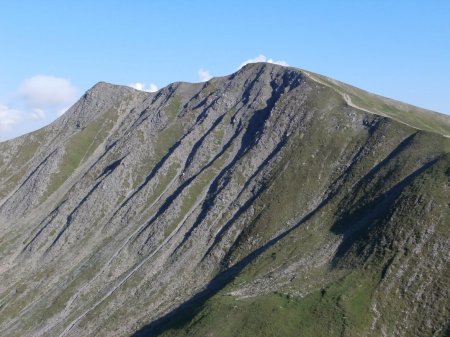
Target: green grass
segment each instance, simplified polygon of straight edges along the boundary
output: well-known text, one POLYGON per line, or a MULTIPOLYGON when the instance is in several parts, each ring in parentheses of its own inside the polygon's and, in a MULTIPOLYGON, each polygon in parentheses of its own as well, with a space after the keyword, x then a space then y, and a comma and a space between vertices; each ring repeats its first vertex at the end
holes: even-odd
POLYGON ((182 312, 173 319, 163 329, 161 336, 214 336, 218 337, 241 336, 294 336, 298 337, 321 336, 361 336, 368 327, 370 316, 370 306, 372 294, 376 282, 379 278, 371 273, 352 272, 342 279, 325 288, 316 290, 303 297, 280 293, 272 293, 255 297, 241 299, 225 294, 226 289, 206 301, 201 307, 191 308, 182 312))
POLYGON ((169 121, 173 121, 180 111, 181 109, 181 97, 176 95, 172 97, 169 103, 165 109, 166 114, 169 120, 169 121))
POLYGON ((310 73, 314 77, 318 79, 323 83, 332 88, 336 89, 338 92, 347 94, 351 99, 353 104, 375 113, 388 116, 398 121, 408 124, 417 129, 429 131, 445 135, 450 135, 450 118, 445 115, 423 109, 404 103, 376 95, 338 81, 333 80, 321 75, 310 73))

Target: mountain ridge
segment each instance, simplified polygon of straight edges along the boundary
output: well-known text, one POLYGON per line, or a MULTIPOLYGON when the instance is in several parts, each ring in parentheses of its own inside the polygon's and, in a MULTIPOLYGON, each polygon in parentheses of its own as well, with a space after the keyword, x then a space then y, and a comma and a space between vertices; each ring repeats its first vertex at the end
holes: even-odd
MULTIPOLYGON (((107 88, 114 88, 126 90, 134 90, 138 92, 149 94, 155 94, 162 90, 168 90, 179 85, 186 85, 199 86, 222 79, 228 78, 239 72, 243 67, 250 66, 261 64, 266 64, 293 70, 304 74, 310 77, 311 79, 324 85, 331 86, 325 82, 334 83, 339 86, 347 87, 375 97, 376 98, 390 101, 392 105, 400 104, 401 106, 406 107, 406 110, 419 110, 423 113, 432 114, 444 124, 450 126, 450 117, 446 114, 403 102, 399 100, 390 98, 365 90, 357 88, 357 87, 307 70, 290 66, 285 66, 261 62, 256 62, 245 65, 234 73, 228 75, 213 77, 209 80, 205 82, 194 82, 178 81, 171 83, 156 91, 151 93, 147 91, 133 88, 126 85, 117 84, 104 81, 100 81, 96 83, 83 94, 82 97, 91 92, 99 90, 101 91, 107 88), (325 81, 321 81, 322 77, 325 81)), ((366 110, 369 112, 386 117, 395 118, 381 112, 366 110)), ((4 142, 10 141, 15 139, 40 130, 39 129, 11 139, 3 141, 4 142)), ((421 130, 432 131, 408 124, 406 124, 421 130)), ((450 134, 442 134, 446 137, 450 137, 450 134)), ((402 120, 396 119, 397 121, 405 123, 402 120)), ((41 129, 46 127, 49 125, 41 127, 41 129)), ((433 132, 440 133, 437 130, 433 132)))
MULTIPOLYGON (((308 76, 313 80, 322 84, 329 86, 326 82, 334 83, 338 86, 342 86, 362 92, 365 94, 373 96, 377 99, 387 100, 393 105, 400 105, 405 110, 417 110, 422 113, 431 114, 441 122, 449 126, 449 132, 450 130, 450 117, 446 114, 406 103, 401 101, 383 96, 364 90, 358 88, 352 85, 350 85, 310 71, 290 66, 285 66, 274 64, 276 66, 293 70, 304 74, 308 76), (322 77, 325 81, 321 81, 322 77)), ((199 85, 220 79, 226 78, 232 76, 241 70, 241 68, 234 73, 230 75, 221 76, 217 77, 213 77, 209 80, 205 82, 183 82, 185 81, 171 83, 157 91, 178 85, 186 84, 189 85, 199 85)), ((367 111, 379 115, 395 119, 397 121, 421 130, 432 131, 408 124, 400 119, 395 118, 392 116, 384 114, 381 112, 366 110, 367 111)), ((91 88, 95 87, 99 84, 107 84, 113 86, 117 84, 107 83, 109 82, 100 81, 91 88)), ((265 62, 250 63, 249 66, 260 64, 265 64, 265 62)), ((345 97, 347 104, 351 105, 352 101, 345 97)), ((450 137, 450 132, 447 134, 441 134, 446 137, 450 137)), ((363 107, 354 106, 355 108, 364 109, 363 107)), ((116 85, 121 87, 127 87, 122 85, 121 85, 116 85)), ((433 132, 440 133, 437 130, 433 132)), ((133 90, 142 91, 137 89, 133 90)), ((244 67, 249 65, 245 65, 244 67)))
MULTIPOLYGON (((0 145, 0 257, 2 270, 0 292, 0 331, 3 336, 65 336, 194 335, 242 336, 262 335, 309 336, 313 330, 317 336, 444 335, 448 327, 448 250, 450 141, 437 132, 421 131, 388 117, 351 107, 332 84, 324 85, 309 78, 305 72, 270 64, 251 64, 234 74, 198 84, 174 83, 152 94, 101 82, 88 91, 68 112, 48 127, 0 145), (231 317, 228 324, 222 320, 225 314, 231 317)), ((431 129, 438 123, 427 115, 412 121, 431 129)), ((385 101, 367 101, 363 95, 358 102, 380 110, 385 101)), ((406 118, 395 109, 385 113, 406 118)))

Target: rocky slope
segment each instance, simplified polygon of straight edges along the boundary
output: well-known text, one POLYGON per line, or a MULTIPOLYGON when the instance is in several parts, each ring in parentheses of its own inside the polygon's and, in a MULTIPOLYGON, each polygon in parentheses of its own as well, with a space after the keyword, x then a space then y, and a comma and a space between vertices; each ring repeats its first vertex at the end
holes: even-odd
POLYGON ((175 83, 153 94, 104 83, 95 84, 64 116, 41 130, 0 144, 0 336, 428 336, 449 335, 450 167, 450 118, 378 96, 310 72, 262 63, 248 65, 231 75, 199 84, 175 83))

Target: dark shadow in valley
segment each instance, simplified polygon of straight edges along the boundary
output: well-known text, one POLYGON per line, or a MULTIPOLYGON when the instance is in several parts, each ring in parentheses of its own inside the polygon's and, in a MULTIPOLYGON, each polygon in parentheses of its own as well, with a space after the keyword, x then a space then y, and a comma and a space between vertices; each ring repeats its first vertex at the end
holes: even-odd
POLYGON ((168 313, 151 323, 132 335, 132 337, 155 337, 160 335, 169 328, 174 329, 180 328, 193 319, 198 312, 201 311, 202 307, 208 299, 215 295, 234 279, 237 275, 258 257, 309 220, 324 206, 327 201, 325 200, 319 204, 316 208, 306 215, 293 226, 255 250, 233 266, 223 271, 211 280, 204 289, 168 313))
MULTIPOLYGON (((366 237, 374 226, 381 225, 389 218, 392 207, 398 199, 405 188, 416 178, 436 163, 440 159, 439 157, 426 163, 404 178, 387 191, 381 194, 371 201, 362 205, 361 207, 345 207, 338 219, 331 228, 332 232, 342 236, 342 242, 337 251, 333 260, 333 265, 337 265, 340 259, 344 257, 350 248, 359 240, 366 237)), ((373 172, 365 176, 358 184, 359 188, 370 182, 373 172)), ((376 245, 376 242, 371 242, 372 247, 376 245)), ((362 250, 368 247, 361 247, 362 250)), ((349 195, 353 195, 350 191, 349 195)))

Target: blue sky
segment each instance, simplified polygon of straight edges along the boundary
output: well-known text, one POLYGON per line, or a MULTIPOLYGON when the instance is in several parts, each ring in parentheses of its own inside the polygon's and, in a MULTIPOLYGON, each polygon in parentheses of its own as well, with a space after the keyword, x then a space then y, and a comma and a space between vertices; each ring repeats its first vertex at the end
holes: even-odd
POLYGON ((146 84, 143 89, 160 88, 174 81, 197 82, 208 77, 228 74, 234 71, 245 61, 263 55, 268 59, 286 62, 290 65, 320 73, 376 93, 450 115, 450 1, 416 1, 412 0, 382 1, 230 1, 97 1, 25 1, 18 0, 0 2, 0 139, 7 139, 38 128, 52 121, 98 80, 127 85, 138 83, 146 84))

